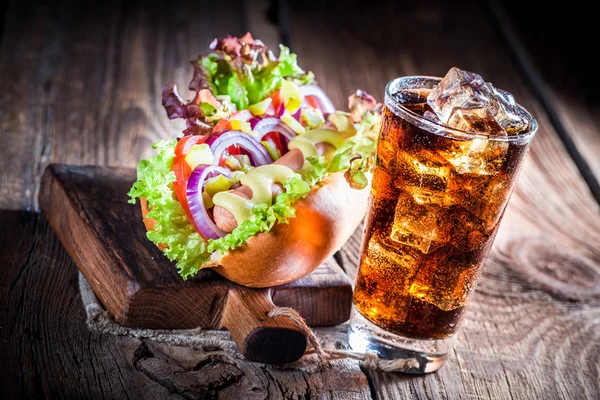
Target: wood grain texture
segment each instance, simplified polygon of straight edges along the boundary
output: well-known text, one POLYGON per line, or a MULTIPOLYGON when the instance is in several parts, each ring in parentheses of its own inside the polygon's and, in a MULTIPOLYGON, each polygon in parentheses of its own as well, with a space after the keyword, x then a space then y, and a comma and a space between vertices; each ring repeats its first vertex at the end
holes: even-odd
MULTIPOLYGON (((77 269, 44 218, 38 214, 18 211, 0 211, 0 257, 2 264, 0 279, 0 387, 3 398, 70 398, 93 399, 103 398, 160 399, 168 398, 179 399, 266 399, 308 398, 369 399, 370 393, 366 378, 355 362, 337 361, 331 369, 301 371, 290 366, 280 367, 248 362, 211 347, 195 350, 184 347, 160 345, 130 337, 94 334, 87 330, 85 312, 82 306, 77 284, 77 269)), ((331 328, 320 328, 329 337, 344 340, 345 325, 331 328)))
POLYGON ((188 60, 206 51, 211 39, 229 34, 242 35, 248 28, 242 1, 230 1, 215 7, 196 1, 182 1, 175 7, 166 3, 133 1, 114 2, 57 0, 52 2, 12 1, 8 7, 0 51, 0 138, 0 209, 37 209, 37 192, 41 175, 47 164, 54 162, 135 167, 140 159, 151 155, 151 144, 161 139, 174 137, 183 127, 178 122, 168 120, 161 105, 161 89, 172 82, 177 83, 184 99, 191 95, 187 88, 192 72, 188 60))
MULTIPOLYGON (((203 270, 193 278, 182 280, 173 264, 147 238, 139 207, 128 203, 126 194, 135 179, 135 169, 52 164, 45 171, 40 192, 40 205, 47 219, 105 307, 118 322, 127 326, 161 329, 202 327, 208 329, 219 328, 228 299, 229 290, 240 288, 209 269, 203 270)), ((333 325, 346 321, 349 315, 352 293, 349 281, 332 258, 312 273, 294 282, 261 292, 265 298, 273 298, 277 305, 292 307, 299 310, 310 325, 333 325)))
POLYGON ((40 202, 45 216, 105 307, 119 322, 129 326, 153 328, 189 328, 198 327, 215 328, 219 326, 229 287, 225 280, 212 271, 203 271, 192 279, 183 281, 172 264, 146 237, 139 207, 127 203, 127 190, 135 179, 135 170, 74 166, 63 164, 54 164, 48 167, 42 180, 43 186, 40 192, 40 202))
POLYGON ((231 289, 228 294, 227 305, 223 313, 221 325, 228 329, 240 350, 248 360, 274 364, 280 364, 297 360, 304 354, 307 344, 307 340, 305 332, 287 318, 271 318, 266 314, 275 307, 268 293, 268 289, 251 289, 239 287, 231 289))
MULTIPOLYGON (((368 372, 372 386, 381 398, 503 398, 526 399, 593 398, 600 391, 598 382, 600 351, 597 339, 600 334, 600 299, 598 292, 600 265, 600 215, 598 207, 543 111, 522 81, 498 41, 478 3, 472 1, 448 3, 425 1, 417 3, 390 2, 372 5, 369 9, 370 18, 343 8, 339 2, 292 4, 292 47, 302 61, 312 68, 321 84, 329 93, 338 107, 343 106, 345 97, 357 88, 367 90, 382 99, 384 83, 395 77, 405 75, 442 75, 453 65, 480 73, 484 78, 513 93, 520 102, 537 116, 540 127, 505 215, 491 255, 455 343, 454 351, 445 367, 433 375, 416 378, 368 372)), ((356 259, 360 241, 358 232, 345 248, 342 256, 345 270, 352 271, 345 263, 356 259)))
MULTIPOLYGON (((49 2, 11 2, 4 17, 0 49, 0 82, 3 89, 0 99, 0 240, 3 245, 0 249, 0 393, 9 398, 217 398, 282 398, 306 396, 365 399, 371 397, 366 379, 356 363, 341 363, 336 369, 308 374, 294 369, 280 369, 237 360, 233 363, 219 351, 198 351, 189 356, 190 350, 176 347, 157 349, 135 338, 91 334, 85 326, 85 315, 77 289, 77 274, 75 266, 44 218, 32 212, 6 210, 36 210, 40 179, 46 166, 53 162, 134 167, 140 158, 150 156, 150 144, 160 139, 175 136, 183 127, 176 122, 167 120, 160 103, 160 89, 172 81, 177 83, 183 96, 190 95, 186 88, 192 73, 186 61, 205 51, 212 38, 229 34, 241 35, 248 30, 246 7, 239 1, 207 5, 199 1, 185 1, 172 4, 148 2, 77 2, 66 0, 49 2)), ((260 15, 264 2, 253 10, 252 16, 260 15)))

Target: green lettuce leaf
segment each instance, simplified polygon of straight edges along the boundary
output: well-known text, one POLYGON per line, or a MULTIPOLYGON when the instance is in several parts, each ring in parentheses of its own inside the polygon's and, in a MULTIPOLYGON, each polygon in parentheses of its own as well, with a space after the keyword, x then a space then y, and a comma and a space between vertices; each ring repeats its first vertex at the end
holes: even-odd
POLYGON ((199 58, 192 62, 195 72, 189 87, 194 90, 201 88, 209 88, 215 96, 226 94, 239 110, 247 108, 249 104, 254 104, 263 100, 278 89, 284 80, 290 80, 299 85, 314 83, 314 73, 305 71, 297 65, 297 56, 284 46, 280 45, 280 55, 276 58, 262 43, 246 36, 239 39, 229 37, 216 42, 216 52, 199 58), (250 40, 248 44, 252 50, 249 54, 242 54, 239 50, 244 40, 250 40), (260 61, 258 55, 262 56, 260 61))
POLYGON ((181 276, 186 278, 197 271, 197 266, 203 264, 208 258, 206 251, 206 242, 196 231, 178 201, 174 199, 171 185, 177 179, 171 169, 174 157, 174 151, 177 140, 157 142, 152 148, 159 150, 158 154, 148 160, 143 160, 138 164, 137 175, 138 179, 129 191, 130 203, 135 203, 135 199, 143 197, 147 200, 150 208, 147 217, 157 220, 156 229, 147 232, 147 238, 157 245, 162 244, 169 246, 162 251, 171 261, 177 261, 177 267, 181 276))
POLYGON ((313 156, 306 158, 310 166, 302 171, 303 177, 311 186, 321 181, 327 174, 332 173, 345 171, 350 184, 353 188, 362 189, 368 185, 367 174, 374 168, 374 156, 376 151, 377 137, 381 120, 381 116, 378 110, 365 112, 359 124, 355 135, 347 139, 345 143, 336 150, 331 160, 327 162, 323 156, 313 156))

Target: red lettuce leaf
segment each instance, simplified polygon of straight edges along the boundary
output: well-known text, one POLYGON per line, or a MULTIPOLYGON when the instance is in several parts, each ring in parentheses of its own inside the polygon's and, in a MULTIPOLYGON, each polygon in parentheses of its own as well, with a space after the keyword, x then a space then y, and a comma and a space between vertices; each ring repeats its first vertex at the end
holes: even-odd
POLYGON ((208 124, 204 121, 205 117, 200 108, 201 92, 197 93, 195 99, 188 103, 185 103, 177 92, 177 87, 174 83, 163 89, 162 98, 162 104, 166 111, 169 119, 175 119, 180 118, 185 119, 187 128, 183 131, 184 135, 192 135, 207 134, 212 132, 212 126, 208 124))

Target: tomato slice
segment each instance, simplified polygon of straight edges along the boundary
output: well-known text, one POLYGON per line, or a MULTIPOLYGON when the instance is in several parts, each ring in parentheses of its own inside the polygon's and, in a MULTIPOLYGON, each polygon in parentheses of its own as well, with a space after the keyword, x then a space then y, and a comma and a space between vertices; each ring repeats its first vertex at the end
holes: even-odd
POLYGON ((269 95, 269 96, 272 100, 272 102, 271 104, 276 113, 279 109, 281 104, 280 94, 280 90, 278 90, 269 95))
POLYGON ((176 196, 191 223, 195 226, 194 220, 190 211, 187 199, 187 183, 192 171, 189 165, 185 161, 185 157, 193 145, 202 143, 208 138, 205 136, 196 135, 194 136, 187 136, 180 139, 175 149, 175 156, 173 161, 172 170, 175 174, 176 180, 173 184, 173 188, 176 196))
POLYGON ((226 130, 229 123, 229 120, 227 119, 222 119, 214 126, 213 131, 213 133, 217 133, 222 132, 226 130))
POLYGON ((269 133, 263 136, 262 141, 268 141, 275 145, 276 147, 279 151, 281 155, 285 154, 287 151, 287 147, 282 140, 280 134, 277 132, 269 132, 269 133))
POLYGON ((305 99, 308 104, 312 107, 315 108, 320 109, 319 103, 318 103, 317 99, 313 96, 305 96, 305 99))

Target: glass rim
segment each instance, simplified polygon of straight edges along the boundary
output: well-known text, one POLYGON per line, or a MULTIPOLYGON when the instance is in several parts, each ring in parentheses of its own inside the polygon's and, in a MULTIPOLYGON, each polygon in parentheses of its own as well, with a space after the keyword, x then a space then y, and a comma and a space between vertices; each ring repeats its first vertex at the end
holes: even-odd
MULTIPOLYGON (((538 130, 538 125, 537 121, 527 109, 518 103, 515 103, 519 108, 528 118, 530 122, 530 126, 528 130, 524 132, 512 135, 492 135, 481 133, 474 133, 447 126, 425 118, 407 108, 393 97, 392 89, 396 87, 399 82, 403 80, 432 81, 438 82, 443 78, 439 77, 422 75, 415 75, 411 76, 403 76, 390 80, 385 87, 384 104, 389 108, 397 115, 402 117, 428 132, 445 137, 449 137, 461 140, 471 140, 476 138, 495 141, 510 142, 519 142, 524 143, 530 141, 538 130)), ((420 87, 416 86, 411 89, 425 88, 421 85, 420 87)))

